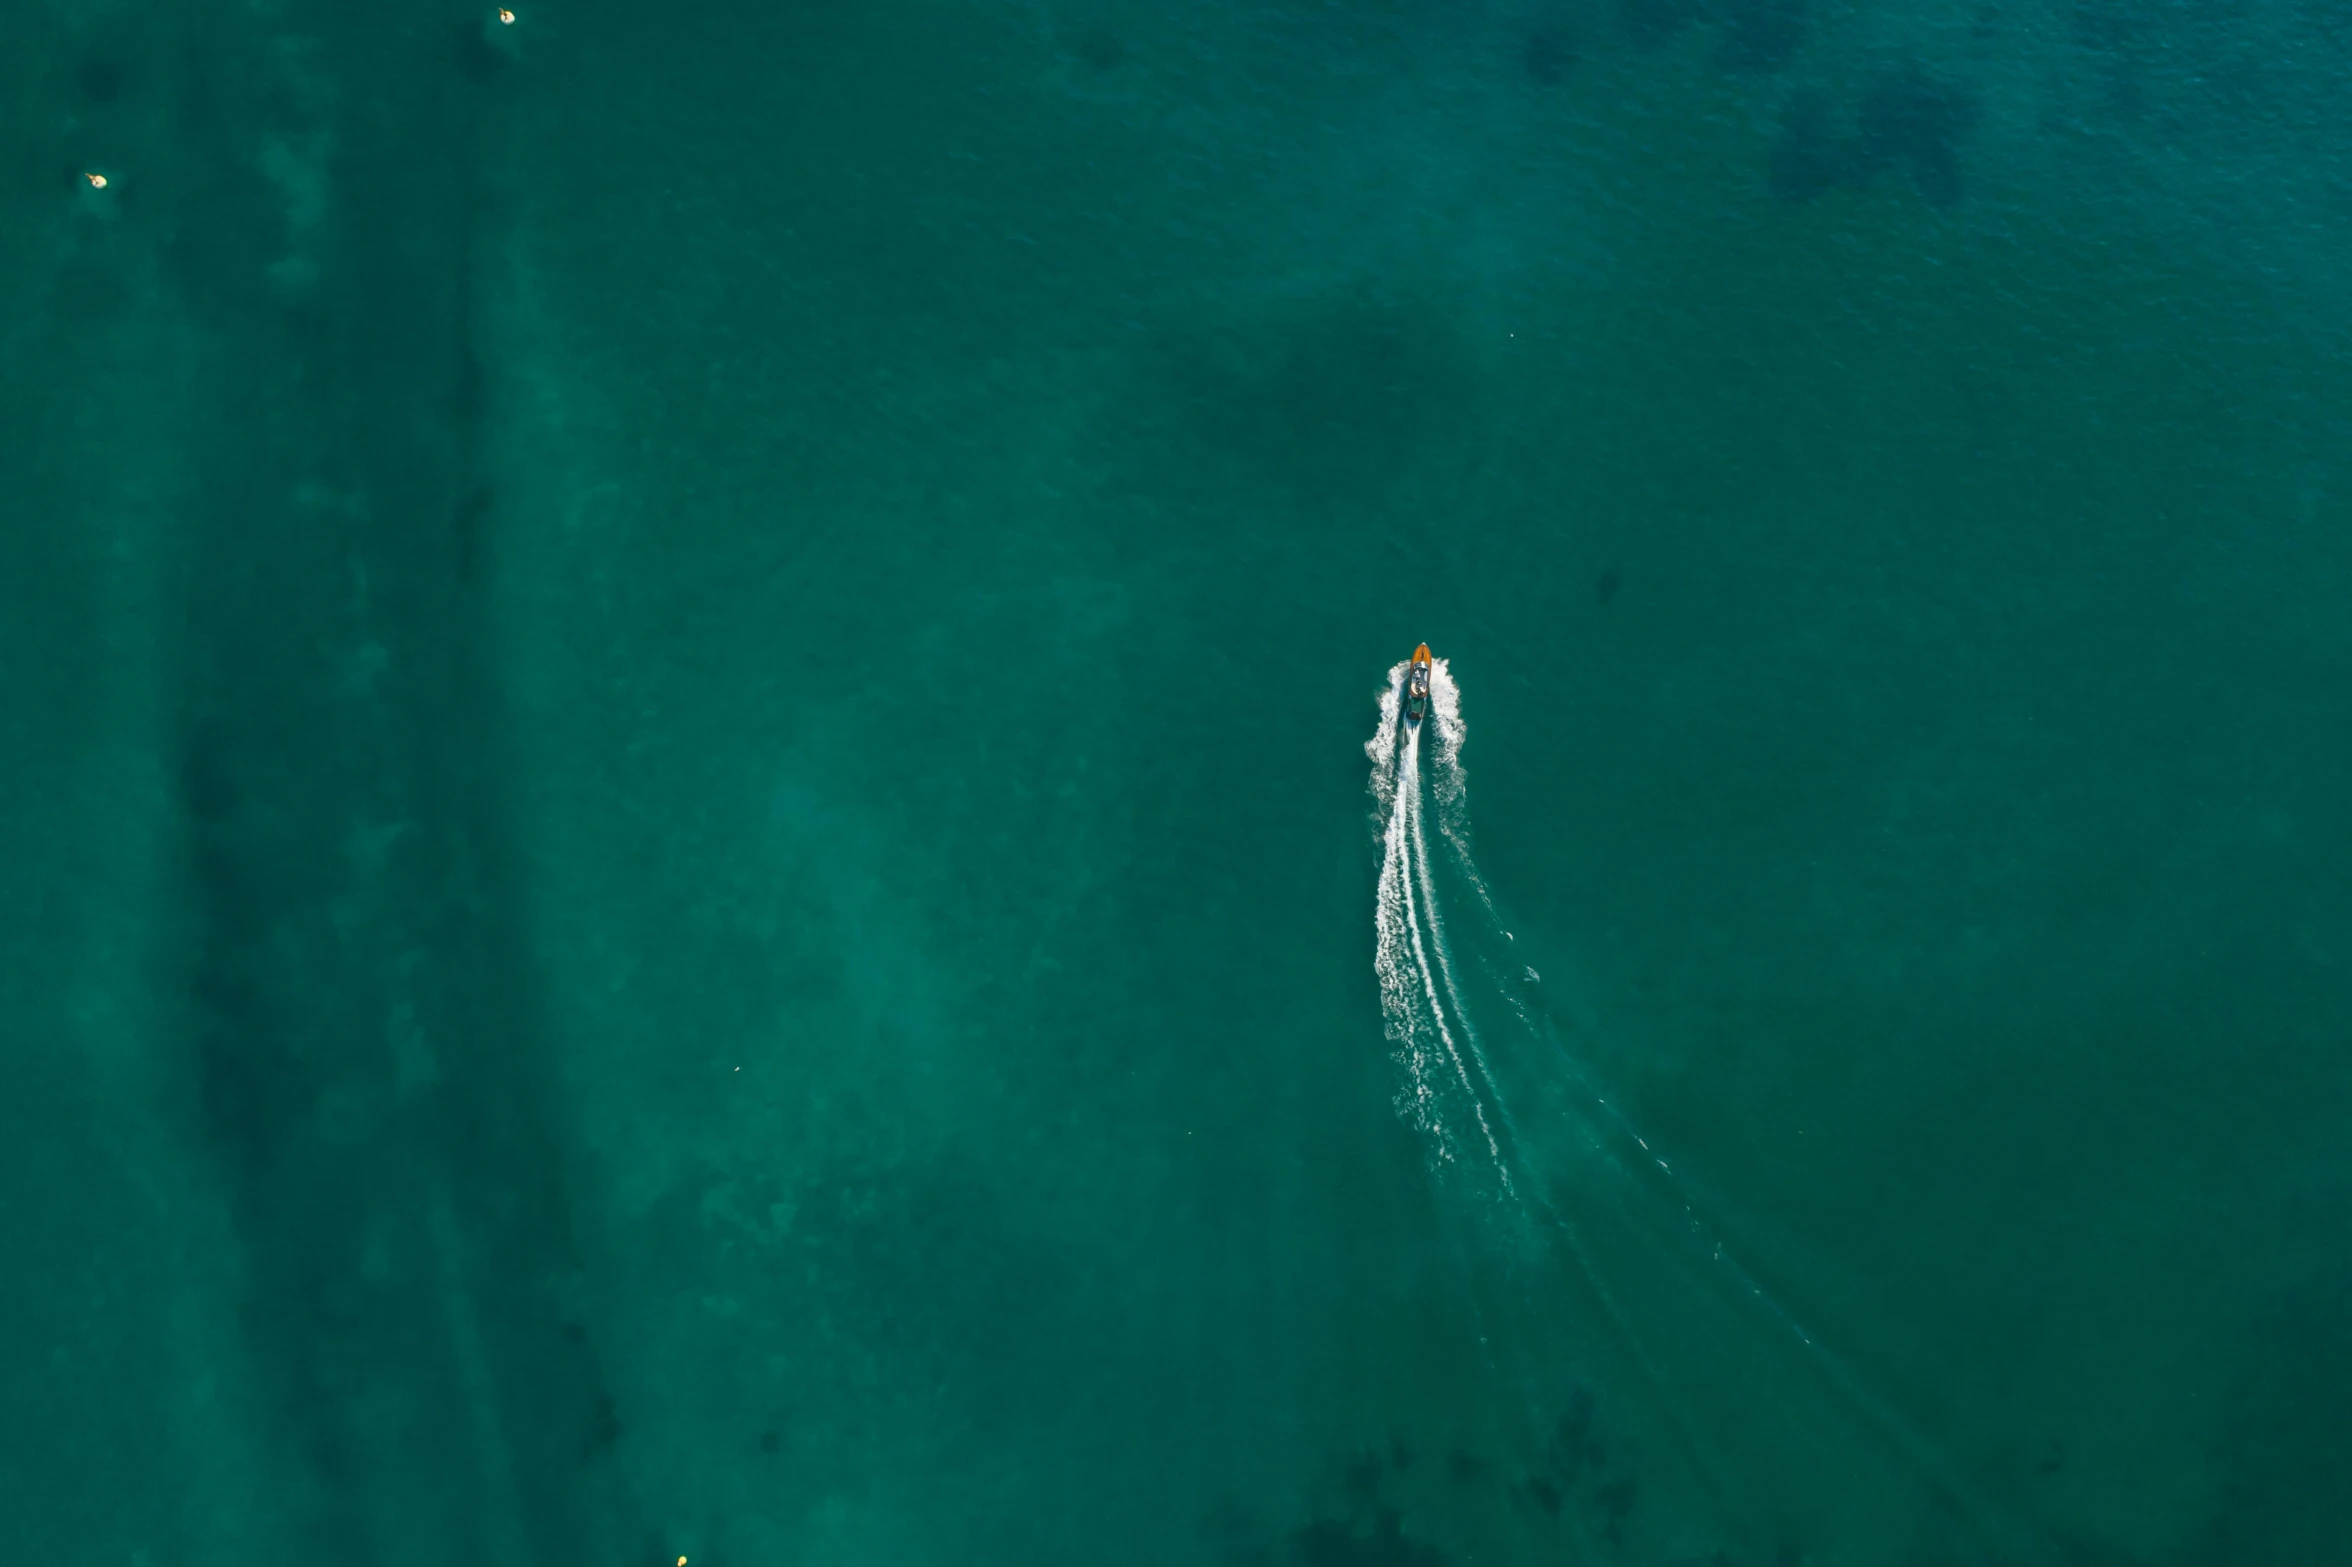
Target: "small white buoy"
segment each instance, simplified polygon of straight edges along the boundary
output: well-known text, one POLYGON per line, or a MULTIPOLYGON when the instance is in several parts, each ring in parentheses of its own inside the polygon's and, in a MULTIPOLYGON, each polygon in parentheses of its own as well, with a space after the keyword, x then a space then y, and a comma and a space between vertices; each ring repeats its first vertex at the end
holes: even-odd
POLYGON ((80 172, 74 191, 74 205, 85 220, 110 224, 120 216, 120 198, 115 176, 100 170, 93 169, 80 172))
POLYGON ((517 12, 510 7, 498 6, 486 13, 481 30, 484 46, 500 59, 509 62, 519 59, 522 36, 519 29, 517 12))

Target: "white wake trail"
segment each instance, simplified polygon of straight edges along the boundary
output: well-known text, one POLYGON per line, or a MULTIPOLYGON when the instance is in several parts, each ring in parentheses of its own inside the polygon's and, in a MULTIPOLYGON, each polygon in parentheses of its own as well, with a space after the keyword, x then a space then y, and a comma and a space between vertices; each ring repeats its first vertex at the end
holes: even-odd
MULTIPOLYGON (((1366 745, 1384 852, 1377 893, 1375 959, 1387 1032, 1406 1082, 1396 1101, 1401 1115, 1428 1138, 1434 1163, 1455 1164, 1474 1129, 1501 1195, 1547 1220, 1666 1419, 1666 1434, 1720 1498, 1731 1499, 1723 1457, 1687 1387, 1708 1385, 1690 1374, 1748 1333, 1752 1357, 1774 1340, 1791 1347, 1813 1389, 1796 1400, 1822 1420, 1838 1408, 1855 1429, 1871 1433, 1980 1537, 2038 1557, 2038 1541, 1972 1484, 1958 1466, 1764 1288, 1663 1157, 1593 1077, 1541 1005, 1521 993, 1538 975, 1517 963, 1515 944, 1471 855, 1460 693, 1444 660, 1434 660, 1427 717, 1410 730, 1400 723, 1409 662, 1395 665, 1380 699, 1379 727, 1366 745), (1458 965, 1440 892, 1461 894, 1470 969, 1458 965), (1501 1055, 1491 1053, 1477 1020, 1476 1007, 1488 1007, 1501 1055), (1513 1102, 1534 1110, 1536 1142, 1524 1136, 1513 1102), (1669 1319, 1695 1334, 1696 1345, 1665 1335, 1669 1319), (1435 860, 1425 818, 1434 805, 1438 829, 1435 860)), ((1848 1457, 1865 1472, 1873 1461, 1858 1447, 1848 1457)), ((1743 1374, 1777 1377, 1756 1361, 1743 1374)))
MULTIPOLYGON (((1514 1145, 1519 1139, 1470 1009, 1457 980, 1430 864, 1424 795, 1435 794, 1442 837, 1456 850, 1457 870, 1468 869, 1465 781, 1459 755, 1465 734, 1456 687, 1445 659, 1431 662, 1429 716, 1394 745, 1383 747, 1378 735, 1369 747, 1377 762, 1384 753, 1398 757, 1387 779, 1404 826, 1401 865, 1411 873, 1404 900, 1408 914, 1417 914, 1413 950, 1428 1005, 1443 1029, 1445 1009, 1436 993, 1442 987, 1484 1091, 1472 1088, 1465 1071, 1460 1077, 1482 1129, 1486 1128, 1488 1102, 1514 1145), (1423 777, 1419 755, 1424 734, 1435 736, 1427 780, 1423 777), (1428 927, 1427 951, 1420 945, 1418 925, 1428 927), (1410 896, 1416 884, 1420 894, 1417 911, 1410 896)), ((1503 1188, 1514 1191, 1509 1163, 1495 1137, 1488 1135, 1503 1188)), ((1396 721, 1402 707, 1383 696, 1383 730, 1393 738, 1403 728, 1396 721)), ((1400 696, 1410 662, 1392 668, 1389 693, 1400 696)), ((1482 903, 1489 901, 1473 870, 1469 877, 1482 903)))
POLYGON ((1389 1038, 1393 1041, 1407 1081, 1398 1108, 1415 1127, 1436 1139, 1440 1159, 1451 1157, 1451 1145, 1438 1105, 1433 1073, 1436 1064, 1418 1026, 1413 981, 1417 971, 1409 946, 1411 912, 1404 863, 1406 797, 1392 790, 1377 899, 1375 962, 1389 1038))
POLYGON ((1506 1194, 1516 1193, 1508 1161, 1488 1117, 1486 1100, 1494 1097, 1493 1081, 1473 1036, 1471 1045, 1486 1092, 1473 1083, 1470 1065, 1448 1019, 1448 998, 1467 1035, 1469 1022, 1451 978, 1426 867, 1426 843, 1420 827, 1422 790, 1419 727, 1407 728, 1400 721, 1406 664, 1396 666, 1381 701, 1381 726, 1365 747, 1374 765, 1371 791, 1384 808, 1383 857, 1377 896, 1375 964, 1389 1036, 1407 1081, 1399 1097, 1399 1112, 1433 1140, 1435 1157, 1443 1163, 1456 1159, 1458 1139, 1446 1116, 1442 1083, 1449 1067, 1496 1179, 1506 1194), (1431 947, 1439 951, 1438 963, 1431 963, 1431 947))
MULTIPOLYGON (((1421 894, 1420 914, 1429 931, 1429 950, 1436 955, 1436 974, 1459 1022, 1487 1099, 1491 1099, 1515 1143, 1516 1135, 1470 1011, 1455 980, 1436 893, 1431 877, 1418 790, 1404 796, 1412 801, 1409 842, 1413 873, 1421 894)), ((1429 1001, 1443 1028, 1443 1009, 1439 1004, 1435 986, 1430 984, 1429 964, 1416 936, 1415 957, 1420 961, 1429 1001)), ((1488 1138, 1505 1189, 1512 1187, 1508 1167, 1491 1133, 1488 1138)), ((1473 1108, 1483 1129, 1486 1124, 1484 1105, 1464 1074, 1463 1089, 1473 1095, 1473 1108)))

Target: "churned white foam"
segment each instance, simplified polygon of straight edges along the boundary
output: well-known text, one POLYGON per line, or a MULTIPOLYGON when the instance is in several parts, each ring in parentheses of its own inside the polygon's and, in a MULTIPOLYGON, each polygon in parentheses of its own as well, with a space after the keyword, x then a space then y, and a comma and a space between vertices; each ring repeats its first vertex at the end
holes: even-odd
POLYGON ((1402 1079, 1395 1101, 1401 1117, 1425 1138, 1431 1164, 1465 1174, 1555 1235, 1701 1470, 1709 1468, 1699 1422, 1664 1366, 1635 1303, 1658 1294, 1658 1268, 1697 1267, 1678 1275, 1680 1286, 1746 1302, 1747 1319, 1768 1337, 1794 1344, 1829 1398, 1888 1444, 1989 1539, 2015 1536, 1954 1465, 1823 1345, 1743 1266, 1663 1155, 1601 1088, 1528 988, 1539 983, 1472 858, 1460 692, 1445 659, 1432 662, 1428 715, 1417 725, 1402 723, 1409 660, 1394 665, 1379 696, 1378 726, 1365 745, 1382 855, 1376 898, 1374 959, 1385 1027, 1402 1079), (1534 1111, 1531 1143, 1512 1107, 1534 1111))
POLYGON ((1398 1097, 1399 1113, 1431 1139, 1433 1159, 1449 1163, 1459 1156, 1461 1139, 1448 1119, 1447 1085, 1458 1088, 1461 1105, 1498 1183, 1507 1194, 1513 1186, 1506 1154, 1490 1120, 1488 1102, 1496 1097, 1493 1082, 1452 978, 1428 870, 1423 815, 1422 737, 1429 723, 1408 726, 1400 721, 1409 661, 1394 666, 1380 700, 1380 725, 1365 747, 1373 766, 1370 788, 1383 817, 1383 859, 1376 901, 1375 969, 1380 985, 1386 1029, 1405 1079, 1398 1097))
MULTIPOLYGON (((1440 1065, 1419 1022, 1416 982, 1418 975, 1411 947, 1411 901, 1406 868, 1406 814, 1410 801, 1394 788, 1394 746, 1385 776, 1388 794, 1382 864, 1377 893, 1375 964, 1388 1036, 1406 1077, 1398 1099, 1399 1110, 1413 1126, 1432 1137, 1435 1157, 1449 1160, 1453 1150, 1439 1106, 1435 1074, 1440 1065)), ((1374 786, 1380 794, 1384 775, 1376 768, 1374 786)))

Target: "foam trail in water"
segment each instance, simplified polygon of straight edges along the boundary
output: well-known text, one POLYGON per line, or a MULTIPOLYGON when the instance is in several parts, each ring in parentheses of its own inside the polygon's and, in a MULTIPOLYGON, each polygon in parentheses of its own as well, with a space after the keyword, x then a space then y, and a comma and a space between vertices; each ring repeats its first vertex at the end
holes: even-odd
MULTIPOLYGON (((1414 882, 1420 890, 1419 923, 1428 927, 1427 953, 1416 940, 1414 955, 1422 974, 1424 993, 1441 1030, 1445 1028, 1445 1009, 1437 993, 1441 985, 1477 1071, 1479 1086, 1474 1088, 1465 1072, 1461 1081, 1482 1130, 1486 1130, 1488 1101, 1514 1143, 1518 1140, 1471 1012, 1455 980, 1436 891, 1428 870, 1428 851, 1418 790, 1405 790, 1399 796, 1408 803, 1409 831, 1406 844, 1414 882), (1435 954, 1435 984, 1432 981, 1429 953, 1435 954)), ((1487 1140, 1495 1158, 1498 1178, 1506 1193, 1513 1191, 1509 1163, 1490 1131, 1487 1140)), ((1417 751, 1417 738, 1407 749, 1417 751)))
POLYGON ((1438 971, 1430 962, 1429 947, 1443 940, 1433 922, 1426 945, 1422 927, 1435 919, 1425 875, 1418 873, 1420 776, 1418 728, 1399 723, 1405 666, 1399 665, 1382 697, 1382 727, 1367 748, 1374 763, 1373 792, 1385 807, 1382 868, 1377 899, 1375 962, 1389 1034, 1407 1078, 1398 1106, 1411 1122, 1432 1137, 1435 1156, 1442 1162, 1457 1158, 1460 1140, 1446 1117, 1443 1088, 1448 1067, 1496 1180, 1505 1193, 1513 1190, 1508 1161, 1488 1117, 1487 1100, 1494 1096, 1490 1079, 1484 1096, 1472 1082, 1470 1068, 1439 993, 1438 971))
POLYGON ((1748 1356, 1776 1337, 1810 1367, 1820 1392, 1800 1396, 1822 1416, 1821 1392, 1884 1442, 1983 1535, 2035 1554, 1950 1460, 1829 1351, 1733 1257, 1719 1226, 1704 1218, 1665 1158, 1597 1084, 1525 987, 1532 982, 1471 854, 1459 690, 1443 660, 1433 663, 1428 717, 1412 729, 1400 723, 1408 662, 1395 665, 1380 699, 1380 725, 1366 745, 1383 842, 1374 952, 1387 1031, 1405 1078, 1398 1109, 1429 1141, 1433 1165, 1459 1170, 1466 1146, 1485 1155, 1492 1195, 1544 1222, 1646 1381, 1678 1444, 1687 1443, 1698 1470, 1720 1473, 1709 1424, 1679 1391, 1699 1363, 1688 1340, 1667 1336, 1669 1318, 1715 1343, 1713 1354, 1757 1332, 1748 1356), (1470 964, 1461 967, 1444 899, 1458 894, 1470 964), (1726 1312, 1736 1296, 1755 1314, 1744 1329, 1726 1312), (1496 1055, 1478 1022, 1481 1009, 1500 1027, 1496 1055), (1530 1142, 1514 1104, 1535 1113, 1530 1142), (1566 1207, 1594 1220, 1590 1238, 1566 1207), (1438 820, 1434 842, 1425 825, 1432 807, 1438 820), (1659 1354, 1682 1368, 1670 1374, 1659 1354))
MULTIPOLYGON (((1483 963, 1490 985, 1529 1036, 1543 1038, 1557 1053, 1556 1063, 1581 1087, 1587 1101, 1617 1138, 1640 1149, 1640 1160, 1611 1161, 1632 1172, 1646 1165, 1659 1173, 1662 1193, 1707 1247, 1710 1261, 1802 1344, 1817 1351, 1821 1348, 1810 1333, 1737 1262, 1714 1225, 1705 1219, 1674 1180, 1671 1165, 1589 1079, 1555 1034, 1515 992, 1517 986, 1483 963)), ((1471 854, 1466 778, 1460 755, 1466 735, 1458 688, 1445 661, 1433 662, 1428 727, 1436 737, 1430 760, 1429 791, 1438 802, 1440 831, 1451 852, 1450 872, 1470 893, 1488 933, 1512 941, 1471 854)), ((1517 1143, 1516 1130, 1454 974, 1435 891, 1431 884, 1428 849, 1414 810, 1412 857, 1425 918, 1431 926, 1442 980, 1505 1128, 1517 1143)))

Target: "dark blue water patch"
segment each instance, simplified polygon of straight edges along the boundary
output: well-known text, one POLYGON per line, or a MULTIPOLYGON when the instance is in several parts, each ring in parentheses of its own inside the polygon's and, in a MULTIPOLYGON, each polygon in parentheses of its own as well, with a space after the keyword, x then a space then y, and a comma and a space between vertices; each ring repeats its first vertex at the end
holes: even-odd
POLYGON ((83 56, 74 67, 74 79, 77 90, 85 102, 95 108, 110 105, 125 96, 135 78, 132 58, 123 49, 94 50, 83 56))
MULTIPOLYGON (((1271 1527, 1227 1497, 1210 1508, 1203 1531, 1221 1561, 1241 1567, 1443 1567, 1460 1547, 1448 1522, 1516 1513, 1520 1530, 1543 1544, 1536 1559, 1580 1560, 1596 1549, 1614 1560, 1638 1545, 1634 1525, 1646 1506, 1633 1441, 1606 1429, 1608 1416, 1590 1390, 1571 1386, 1548 1425, 1498 1449, 1446 1444, 1424 1454, 1402 1435, 1331 1458, 1303 1521, 1285 1530, 1271 1527)), ((1731 1567, 1734 1558, 1718 1553, 1690 1558, 1686 1567, 1731 1567)))
POLYGON ((1381 504, 1424 452, 1449 447, 1474 420, 1481 378, 1455 323, 1440 306, 1356 295, 1314 300, 1224 332, 1188 332, 1168 339, 1158 373, 1158 398, 1194 439, 1264 482, 1326 505, 1338 498, 1359 504, 1381 504))
POLYGON ((1538 25, 1529 30, 1522 43, 1521 62, 1527 78, 1537 86, 1549 88, 1563 85, 1581 56, 1581 44, 1576 32, 1565 23, 1553 22, 1538 25))
POLYGON ((318 1552, 355 1564, 445 1556, 512 1534, 543 1558, 605 1562, 623 1510, 607 1470, 625 1427, 587 1327, 564 1303, 578 1270, 522 929, 477 603, 466 583, 492 494, 475 459, 488 391, 472 330, 475 146, 443 31, 381 33, 363 18, 318 56, 354 72, 392 52, 414 92, 337 123, 334 192, 307 243, 321 259, 319 285, 292 311, 265 280, 289 225, 269 200, 238 196, 259 72, 233 39, 208 40, 182 63, 180 131, 194 164, 234 174, 185 198, 167 258, 175 289, 218 333, 197 362, 210 447, 184 502, 192 565, 178 631, 184 672, 169 757, 184 833, 177 926, 187 933, 181 1012, 189 1122, 222 1180, 240 1244, 241 1310, 290 1532, 318 1552), (367 502, 319 509, 290 494, 293 473, 367 502))
POLYGON ((2208 131, 2267 138, 2296 123, 2299 84, 2340 81, 2347 41, 2341 33, 2352 13, 2339 4, 2284 8, 2257 7, 2246 0, 2197 0, 2159 8, 2120 0, 2073 0, 2065 11, 2068 38, 2076 50, 2078 68, 2098 83, 2096 113, 2121 127, 2152 130, 2170 141, 2186 133, 2208 131))
POLYGON ((1794 95, 1784 109, 1780 129, 1767 161, 1768 181, 1773 194, 1785 202, 1802 203, 1835 189, 1861 185, 1866 178, 1855 139, 1836 129, 1831 103, 1820 93, 1805 91, 1794 95))
POLYGON ((1809 0, 1619 0, 1618 24, 1621 34, 1640 51, 1659 50, 1687 28, 1705 23, 1720 29, 1715 61, 1724 68, 1741 73, 1774 73, 1783 69, 1797 56, 1809 34, 1809 0))
POLYGON ((1720 55, 1722 62, 1733 70, 1755 73, 1773 73, 1784 69, 1802 48, 1808 32, 1808 0, 1726 0, 1724 11, 1725 29, 1720 55))
POLYGON ((1661 48, 1683 30, 1701 20, 1706 13, 1705 0, 1619 0, 1618 25, 1623 36, 1637 48, 1646 51, 1661 48))
POLYGON ((1908 172, 1923 197, 1935 205, 1950 206, 1962 195, 1958 144, 1978 116, 1973 98, 1914 69, 1885 78, 1865 95, 1858 116, 1857 136, 1865 165, 1871 169, 1900 167, 1908 172))
POLYGON ((1404 1533, 1398 1513, 1381 1508, 1367 1525, 1322 1518, 1295 1530, 1289 1542, 1289 1559, 1297 1567, 1446 1567, 1451 1558, 1439 1550, 1404 1533))
POLYGON ((1293 1567, 1446 1567, 1452 1558, 1437 1546, 1405 1531, 1402 1510, 1393 1498, 1394 1487, 1402 1483, 1417 1456, 1403 1438, 1392 1438, 1385 1449, 1367 1449, 1347 1459, 1341 1467, 1340 1507, 1310 1518, 1287 1535, 1284 1554, 1293 1567))
POLYGON ((2161 16, 2156 8, 2123 0, 2074 0, 2067 17, 2071 39, 2092 57, 2095 68, 2105 79, 2105 109, 2121 119, 2146 116, 2156 106, 2152 79, 2185 68, 2201 76, 2219 61, 2217 45, 2227 34, 2220 6, 2206 5, 2161 16))
POLYGON ((283 910, 310 893, 312 861, 259 853, 261 833, 249 819, 238 749, 244 736, 231 736, 222 723, 194 723, 177 759, 180 786, 188 828, 188 880, 199 919, 189 983, 198 1105, 215 1134, 232 1146, 239 1161, 273 1172, 323 1086, 317 1079, 316 1056, 279 1050, 279 1030, 271 1006, 272 971, 285 944, 278 930, 283 910))
POLYGON ((2069 32, 2076 42, 2103 53, 2122 56, 2135 52, 2150 31, 2154 19, 2147 7, 2115 0, 2075 0, 2068 12, 2069 32))
POLYGON ((1617 1550, 1623 1547, 1626 1528, 1641 1492, 1638 1480, 1620 1466, 1612 1468, 1610 1447, 1596 1429, 1596 1404, 1590 1392, 1575 1388, 1545 1445, 1512 1488, 1513 1496, 1520 1504, 1553 1520, 1575 1514, 1583 1532, 1617 1550))
MULTIPOLYGON (((2344 1540, 2352 1535, 2352 1492, 2343 1478, 2352 1472, 2352 1426, 2342 1415, 2352 1397, 2352 1269, 2332 1265, 2272 1297, 2257 1317, 2232 1387, 2225 1396, 2213 1463, 2221 1477, 2214 1511, 2188 1561, 2217 1564, 2341 1560, 2344 1540)), ((2326 1201, 2328 1227, 2340 1234, 2351 1229, 2352 1203, 2340 1194, 2326 1201)))
POLYGON ((467 21, 451 24, 445 33, 447 62, 463 80, 476 84, 488 83, 502 75, 516 58, 510 48, 500 45, 483 21, 469 17, 467 21))
POLYGON ((1768 182, 1774 194, 1786 202, 1804 202, 1838 189, 1863 189, 1889 173, 1906 175, 1924 200, 1940 208, 1955 205, 1963 195, 1960 146, 1979 113, 1973 96, 1912 67, 1881 78, 1863 93, 1853 110, 1852 129, 1844 129, 1836 105, 1823 95, 1806 91, 1793 96, 1784 110, 1780 131, 1767 160, 1768 182))
POLYGON ((1122 40, 1108 28, 1098 23, 1091 23, 1079 29, 1069 40, 1070 52, 1088 69, 1098 74, 1108 74, 1127 62, 1128 52, 1122 40))

